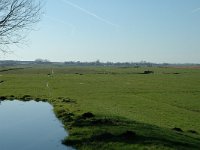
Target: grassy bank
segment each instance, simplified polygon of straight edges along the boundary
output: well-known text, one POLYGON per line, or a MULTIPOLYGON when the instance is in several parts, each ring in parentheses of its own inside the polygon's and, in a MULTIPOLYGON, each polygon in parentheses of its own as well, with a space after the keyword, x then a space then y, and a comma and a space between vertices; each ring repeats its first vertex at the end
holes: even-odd
POLYGON ((63 141, 64 144, 71 145, 78 149, 158 149, 200 149, 200 77, 200 70, 196 69, 156 68, 134 68, 100 67, 60 67, 48 66, 46 67, 37 67, 18 69, 0 68, 0 94, 1 98, 28 100, 33 99, 47 101, 51 103, 58 118, 62 120, 70 135, 68 138, 63 141), (143 74, 146 70, 155 71, 151 74, 143 74))

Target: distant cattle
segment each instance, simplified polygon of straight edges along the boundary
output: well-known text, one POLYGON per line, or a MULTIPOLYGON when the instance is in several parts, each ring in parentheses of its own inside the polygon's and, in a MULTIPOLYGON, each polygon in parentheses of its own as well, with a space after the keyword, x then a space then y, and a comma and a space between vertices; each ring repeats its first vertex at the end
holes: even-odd
POLYGON ((144 71, 143 74, 153 74, 154 72, 155 71, 151 71, 147 70, 148 71, 144 71))

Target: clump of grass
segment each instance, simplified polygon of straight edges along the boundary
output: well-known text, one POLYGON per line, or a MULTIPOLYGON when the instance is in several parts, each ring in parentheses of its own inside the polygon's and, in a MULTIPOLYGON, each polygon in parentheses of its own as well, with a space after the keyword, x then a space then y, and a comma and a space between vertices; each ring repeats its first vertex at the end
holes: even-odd
POLYGON ((194 130, 187 130, 187 132, 194 134, 198 134, 198 132, 194 130))
POLYGON ((182 132, 184 131, 180 128, 174 127, 176 128, 171 129, 178 132, 182 132))
POLYGON ((0 101, 6 100, 8 98, 4 96, 0 96, 0 101))
POLYGON ((74 114, 67 109, 62 107, 56 107, 54 110, 55 113, 58 118, 62 120, 63 124, 64 122, 65 124, 70 122, 74 120, 74 114))
POLYGON ((58 101, 59 100, 64 103, 76 103, 76 101, 70 98, 60 97, 58 97, 58 101))
POLYGON ((90 112, 87 112, 81 115, 83 116, 80 116, 84 119, 96 117, 95 116, 94 114, 90 112))
POLYGON ((33 100, 34 99, 30 96, 32 95, 25 95, 21 97, 20 100, 27 101, 33 100))

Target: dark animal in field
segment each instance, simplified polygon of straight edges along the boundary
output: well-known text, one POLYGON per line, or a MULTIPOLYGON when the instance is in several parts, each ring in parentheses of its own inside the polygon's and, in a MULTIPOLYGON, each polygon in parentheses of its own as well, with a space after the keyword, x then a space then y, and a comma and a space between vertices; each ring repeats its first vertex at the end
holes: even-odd
POLYGON ((148 71, 144 71, 143 74, 153 74, 154 72, 155 71, 151 71, 147 70, 148 71))

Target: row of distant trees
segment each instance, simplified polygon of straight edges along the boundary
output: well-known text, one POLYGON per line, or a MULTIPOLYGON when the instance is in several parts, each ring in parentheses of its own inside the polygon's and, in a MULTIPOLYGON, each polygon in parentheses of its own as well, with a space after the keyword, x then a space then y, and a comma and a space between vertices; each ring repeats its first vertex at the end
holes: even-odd
POLYGON ((144 61, 138 62, 100 62, 100 60, 96 60, 98 61, 87 62, 75 61, 67 61, 63 63, 66 65, 70 65, 74 66, 72 65, 88 66, 123 66, 127 67, 132 66, 136 67, 143 66, 147 66, 149 67, 154 66, 159 64, 157 64, 144 61))
POLYGON ((194 66, 198 65, 199 66, 200 64, 196 64, 188 63, 180 64, 164 63, 153 63, 145 61, 135 62, 110 62, 112 61, 106 62, 102 62, 99 60, 89 62, 73 61, 57 62, 51 62, 50 60, 46 59, 37 59, 33 62, 29 62, 35 64, 55 64, 59 65, 74 66, 109 66, 126 67, 136 67, 134 68, 141 67, 150 67, 157 66, 161 67, 172 66, 194 66))
POLYGON ((39 64, 49 65, 74 66, 108 66, 125 67, 136 67, 134 68, 141 67, 151 67, 155 66, 159 67, 176 66, 200 66, 200 64, 190 63, 179 64, 161 63, 153 63, 144 61, 136 62, 102 62, 98 60, 97 61, 87 62, 75 61, 57 62, 52 62, 47 59, 43 59, 39 58, 34 61, 24 61, 6 60, 0 60, 0 66, 7 66, 24 65, 34 65, 36 64, 41 65, 39 64))
MULTIPOLYGON (((135 62, 110 62, 112 61, 106 62, 101 62, 100 60, 96 60, 96 61, 87 62, 75 61, 66 61, 63 63, 58 63, 61 64, 71 66, 122 66, 127 67, 132 66, 136 67, 143 66, 151 67, 152 66, 162 66, 160 65, 164 66, 171 65, 167 63, 159 64, 153 63, 145 61, 135 62)), ((35 60, 35 64, 53 64, 57 62, 51 62, 51 61, 47 59, 43 59, 39 58, 35 60)))
POLYGON ((37 63, 49 63, 51 62, 47 59, 43 59, 39 58, 34 61, 37 63))

